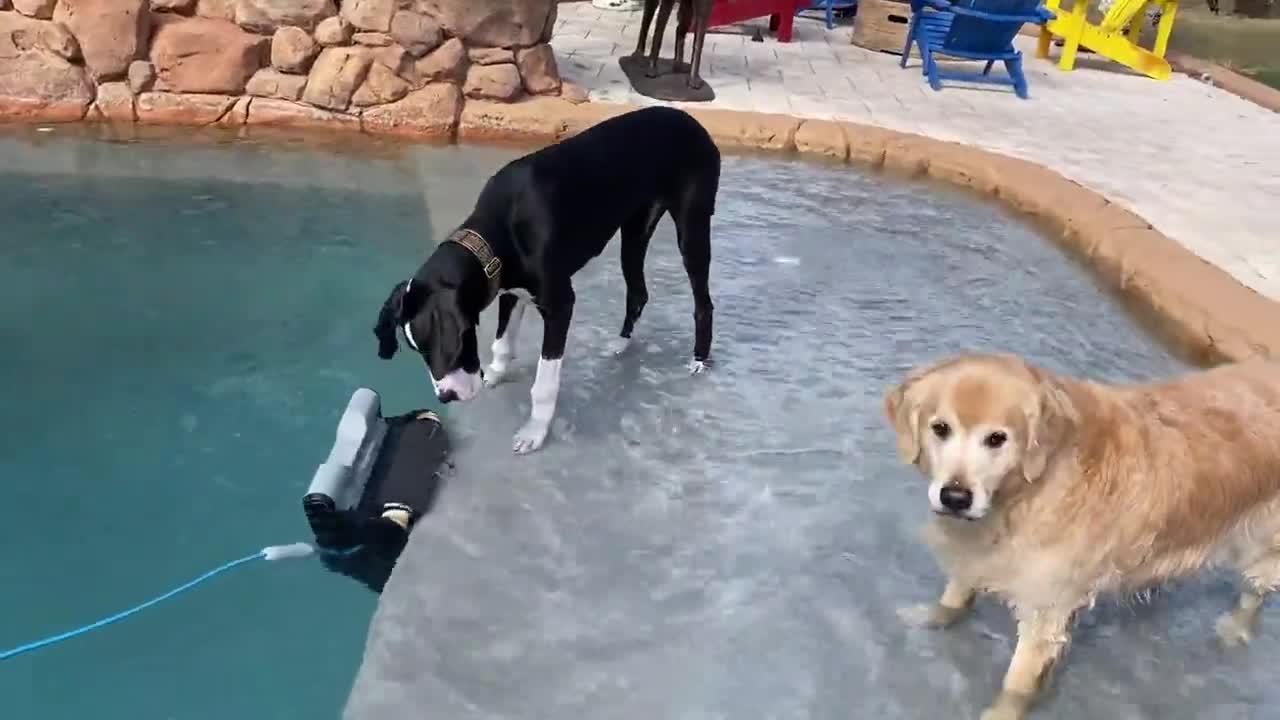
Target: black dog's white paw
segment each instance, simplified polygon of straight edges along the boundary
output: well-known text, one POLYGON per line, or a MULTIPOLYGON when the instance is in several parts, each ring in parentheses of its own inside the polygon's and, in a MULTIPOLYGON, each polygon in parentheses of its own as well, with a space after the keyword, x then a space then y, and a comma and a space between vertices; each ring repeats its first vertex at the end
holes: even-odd
POLYGON ((490 365, 483 374, 483 383, 486 388, 493 388, 511 379, 511 370, 506 366, 498 367, 494 365, 490 365))
POLYGON ((513 440, 513 452, 517 454, 527 454, 539 450, 545 442, 549 429, 549 423, 531 418, 515 433, 513 440))
POLYGON ((689 373, 692 375, 702 374, 710 371, 711 367, 711 361, 709 358, 704 360, 693 360, 689 366, 689 373))
POLYGON ((631 338, 617 337, 614 338, 608 343, 607 348, 608 353, 615 356, 623 354, 629 347, 631 342, 631 338))

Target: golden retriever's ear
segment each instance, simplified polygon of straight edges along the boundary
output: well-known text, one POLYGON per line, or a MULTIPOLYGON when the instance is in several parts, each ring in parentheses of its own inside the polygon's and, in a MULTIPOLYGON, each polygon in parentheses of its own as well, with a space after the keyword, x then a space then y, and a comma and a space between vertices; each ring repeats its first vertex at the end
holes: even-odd
POLYGON ((919 460, 920 448, 918 433, 918 410, 908 401, 907 394, 913 379, 909 377, 905 381, 889 390, 884 397, 884 409, 886 416, 894 428, 896 435, 897 450, 900 461, 907 464, 914 464, 919 460))
POLYGON ((1027 445, 1022 461, 1022 471, 1027 482, 1034 482, 1042 476, 1053 452, 1060 448, 1079 421, 1077 410, 1062 385, 1042 370, 1035 373, 1040 377, 1035 398, 1026 409, 1027 445))
POLYGON ((908 464, 917 464, 921 453, 919 426, 921 411, 918 384, 929 375, 952 362, 945 361, 911 370, 899 384, 891 388, 884 397, 884 413, 893 426, 896 434, 898 456, 901 462, 908 464))

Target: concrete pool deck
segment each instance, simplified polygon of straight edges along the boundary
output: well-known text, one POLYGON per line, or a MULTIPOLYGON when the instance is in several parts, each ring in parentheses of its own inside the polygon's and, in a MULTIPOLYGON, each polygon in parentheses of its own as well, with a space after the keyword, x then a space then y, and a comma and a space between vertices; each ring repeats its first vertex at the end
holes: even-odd
MULTIPOLYGON (((704 73, 716 91, 714 107, 861 123, 971 145, 1043 164, 1147 218, 1155 227, 1264 295, 1280 300, 1280 244, 1266 243, 1277 236, 1272 198, 1280 194, 1280 115, 1181 74, 1166 83, 1115 71, 1086 56, 1080 69, 1065 74, 1049 61, 1034 59, 1034 38, 1019 37, 1031 91, 1030 101, 1019 101, 1009 90, 951 87, 934 93, 920 77, 918 55, 902 70, 897 57, 852 46, 849 26, 827 31, 819 21, 797 19, 792 43, 751 42, 749 33, 718 32, 708 35, 704 73)), ((630 89, 615 59, 634 46, 640 14, 596 10, 588 3, 561 4, 554 40, 564 77, 588 90, 592 100, 644 104, 655 102, 630 89)))
MULTIPOLYGON (((920 77, 918 57, 901 70, 898 57, 852 46, 849 26, 829 31, 817 19, 797 20, 792 43, 779 43, 767 34, 763 43, 751 42, 751 33, 731 30, 709 34, 704 57, 705 74, 717 93, 714 107, 858 123, 962 144, 1038 163, 1096 192, 1148 221, 1154 228, 1267 298, 1280 300, 1280 239, 1272 203, 1280 193, 1280 115, 1180 73, 1164 83, 1121 72, 1087 57, 1075 72, 1062 73, 1050 62, 1034 58, 1034 38, 1020 37, 1032 98, 1020 101, 1011 92, 955 86, 934 93, 920 77)), ((640 14, 597 10, 588 3, 561 4, 554 38, 563 76, 587 90, 592 100, 644 105, 656 102, 631 90, 615 59, 634 46, 640 14)))
MULTIPOLYGON (((1164 83, 1085 66, 1063 74, 1049 62, 1027 59, 1032 98, 1023 102, 1008 92, 954 87, 934 94, 920 78, 918 66, 899 70, 896 57, 852 47, 847 29, 827 32, 818 21, 800 20, 793 43, 753 42, 740 28, 719 30, 708 37, 705 73, 719 95, 711 104, 687 106, 723 147, 810 155, 968 186, 1046 223, 1053 239, 1080 256, 1155 322, 1155 327, 1205 361, 1280 354, 1280 251, 1268 202, 1280 193, 1280 115, 1181 74, 1164 83)), ((389 113, 338 113, 279 99, 150 92, 128 97, 99 97, 83 117, 107 121, 105 133, 135 132, 129 124, 216 126, 255 136, 281 128, 353 131, 430 141, 547 143, 571 135, 603 119, 653 101, 631 92, 616 61, 633 43, 637 14, 602 11, 579 1, 560 5, 552 43, 564 78, 579 86, 578 97, 535 97, 510 104, 466 99, 448 84, 429 84, 413 103, 389 113)), ((75 120, 56 104, 0 113, 29 123, 75 120)), ((849 208, 849 223, 857 223, 857 208, 849 208)))

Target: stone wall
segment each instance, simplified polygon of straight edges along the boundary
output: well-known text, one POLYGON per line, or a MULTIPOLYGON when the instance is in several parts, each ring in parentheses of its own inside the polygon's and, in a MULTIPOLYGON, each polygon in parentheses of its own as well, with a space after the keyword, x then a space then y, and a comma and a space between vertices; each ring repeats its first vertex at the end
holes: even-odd
POLYGON ((506 104, 530 96, 560 96, 563 88, 549 41, 556 16, 556 0, 0 0, 0 118, 51 121, 97 120, 173 124, 327 124, 425 136, 450 134, 467 99, 506 104))

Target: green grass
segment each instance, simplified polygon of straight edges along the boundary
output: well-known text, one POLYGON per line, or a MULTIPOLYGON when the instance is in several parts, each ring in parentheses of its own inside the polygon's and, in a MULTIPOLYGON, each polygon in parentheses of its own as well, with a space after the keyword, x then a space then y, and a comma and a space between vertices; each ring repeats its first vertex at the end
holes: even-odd
POLYGON ((1280 90, 1280 18, 1268 19, 1249 19, 1230 16, 1225 2, 1220 16, 1211 15, 1204 6, 1194 6, 1179 10, 1170 41, 1170 50, 1176 50, 1198 58, 1215 62, 1280 90))

